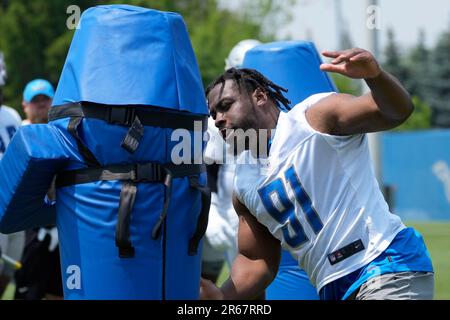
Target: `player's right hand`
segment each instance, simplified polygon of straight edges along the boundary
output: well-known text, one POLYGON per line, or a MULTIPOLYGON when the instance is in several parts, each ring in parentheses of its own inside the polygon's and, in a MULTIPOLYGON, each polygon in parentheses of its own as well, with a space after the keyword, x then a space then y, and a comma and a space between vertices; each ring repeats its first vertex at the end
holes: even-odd
POLYGON ((224 300, 224 296, 222 292, 212 281, 202 278, 201 277, 200 284, 200 299, 203 300, 224 300))
POLYGON ((334 59, 329 63, 324 63, 319 67, 322 71, 339 73, 345 76, 355 79, 368 79, 377 77, 381 72, 381 68, 373 55, 369 51, 358 48, 338 51, 326 51, 322 52, 323 55, 334 59))

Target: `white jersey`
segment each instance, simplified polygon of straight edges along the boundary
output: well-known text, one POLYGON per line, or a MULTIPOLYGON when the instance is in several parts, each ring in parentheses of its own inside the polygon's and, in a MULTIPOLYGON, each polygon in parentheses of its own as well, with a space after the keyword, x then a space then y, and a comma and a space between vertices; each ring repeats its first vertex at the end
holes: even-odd
POLYGON ((386 249, 397 233, 405 227, 398 216, 391 214, 378 186, 369 154, 367 136, 363 134, 348 136, 334 136, 321 133, 313 129, 306 120, 305 111, 316 102, 332 93, 312 95, 287 113, 281 111, 267 163, 237 165, 234 190, 238 198, 261 223, 280 241, 283 248, 288 249, 306 272, 318 291, 325 285, 354 271, 370 262, 386 249))
MULTIPOLYGON (((229 148, 224 141, 215 125, 213 120, 209 117, 208 126, 209 139, 205 153, 205 162, 209 164, 215 163, 220 165, 218 170, 217 185, 217 193, 212 193, 211 204, 208 226, 206 236, 213 248, 226 247, 225 253, 226 259, 230 266, 237 254, 237 235, 239 220, 232 204, 233 182, 235 171, 235 164, 226 162, 234 159, 233 155, 229 148)), ((218 255, 209 251, 203 253, 204 260, 216 260, 218 255)), ((218 252, 224 250, 215 250, 218 252)))
POLYGON ((21 119, 18 113, 13 109, 9 107, 5 106, 1 106, 0 111, 0 159, 2 158, 10 141, 17 130, 17 129, 21 124, 21 119))

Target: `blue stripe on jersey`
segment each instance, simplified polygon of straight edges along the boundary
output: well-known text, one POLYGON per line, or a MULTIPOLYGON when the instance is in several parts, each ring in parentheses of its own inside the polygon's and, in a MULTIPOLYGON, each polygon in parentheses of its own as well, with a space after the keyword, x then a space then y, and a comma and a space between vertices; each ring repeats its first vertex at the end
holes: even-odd
POLYGON ((412 228, 405 228, 397 234, 387 249, 371 262, 367 265, 351 273, 328 284, 321 289, 319 294, 322 300, 345 300, 356 290, 367 281, 372 278, 383 274, 403 272, 433 272, 433 268, 430 256, 422 237, 419 233, 412 228))
POLYGON ((270 215, 280 224, 284 225, 291 215, 293 215, 294 207, 288 196, 281 179, 277 178, 268 184, 258 190, 261 199, 264 206, 270 215), (278 198, 283 207, 281 210, 277 208, 271 196, 274 194, 277 195, 278 198))
POLYGON ((282 182, 280 178, 278 178, 258 190, 261 201, 269 214, 273 218, 282 225, 282 231, 284 240, 290 247, 294 248, 299 246, 308 240, 303 228, 295 215, 294 206, 290 200, 282 182), (277 195, 279 200, 283 207, 281 210, 277 208, 271 196, 273 194, 277 195), (293 236, 289 231, 288 226, 290 226, 294 232, 293 236))
POLYGON ((294 165, 285 172, 285 177, 291 186, 295 193, 297 200, 300 204, 305 214, 307 219, 315 234, 319 233, 323 227, 323 224, 318 214, 314 208, 311 199, 305 191, 295 171, 294 165))
POLYGON ((308 239, 306 235, 302 226, 295 215, 296 214, 292 214, 289 218, 289 224, 294 232, 292 236, 286 225, 282 227, 282 229, 283 237, 285 241, 291 248, 295 248, 300 246, 302 244, 308 240, 308 239))

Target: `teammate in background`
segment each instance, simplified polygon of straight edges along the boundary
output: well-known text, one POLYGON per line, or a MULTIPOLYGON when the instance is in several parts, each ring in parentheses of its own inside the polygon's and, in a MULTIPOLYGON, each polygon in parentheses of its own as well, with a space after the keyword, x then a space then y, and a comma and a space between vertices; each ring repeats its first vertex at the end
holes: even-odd
MULTIPOLYGON (((403 123, 414 110, 409 94, 394 77, 382 70, 370 52, 360 49, 351 49, 346 51, 324 52, 324 56, 332 58, 331 63, 320 65, 323 71, 336 72, 351 78, 365 80, 372 92, 359 97, 331 92, 313 95, 286 113, 280 113, 280 106, 288 107, 288 100, 282 95, 283 89, 252 69, 230 69, 214 81, 206 90, 211 114, 224 138, 229 142, 238 137, 232 128, 276 130, 267 142, 271 150, 264 164, 237 166, 233 202, 240 219, 239 232, 239 254, 234 263, 229 278, 220 289, 206 279, 201 281, 201 298, 237 299, 254 297, 267 287, 276 275, 281 246, 291 251, 318 290, 322 299, 433 299, 434 275, 431 260, 422 237, 413 229, 405 227, 398 216, 391 214, 378 186, 371 163, 366 133, 391 129, 403 123)), ((241 156, 252 156, 248 150, 241 156)))
MULTIPOLYGON (((232 205, 233 184, 236 165, 228 163, 209 165, 208 175, 210 187, 213 192, 208 226, 204 248, 204 258, 203 266, 212 264, 208 259, 215 257, 223 259, 223 251, 226 250, 227 262, 230 268, 237 254, 237 235, 239 220, 232 205)), ((315 300, 319 298, 315 289, 310 282, 306 274, 298 265, 287 250, 283 250, 278 273, 275 279, 267 289, 265 293, 266 299, 301 300, 315 300)), ((226 65, 225 70, 241 67, 247 51, 263 43, 253 39, 241 40, 231 51, 225 61, 226 65)), ((220 149, 226 149, 230 154, 211 117, 208 128, 211 138, 206 150, 205 157, 210 159, 221 160, 213 156, 223 154, 220 149)), ((214 281, 207 273, 203 273, 201 277, 214 281)), ((222 262, 216 261, 215 265, 220 266, 222 262)), ((218 272, 222 268, 217 268, 218 272)))
MULTIPOLYGON (((4 53, 0 52, 0 159, 2 158, 10 141, 21 123, 21 119, 18 113, 13 109, 3 105, 3 87, 6 82, 7 74, 3 54, 4 53)), ((20 260, 21 258, 25 240, 25 236, 24 232, 18 232, 8 235, 0 234, 0 245, 2 252, 15 260, 20 260)), ((12 266, 6 264, 2 261, 0 261, 0 298, 2 297, 5 290, 10 281, 13 277, 14 273, 12 266)))
MULTIPOLYGON (((22 262, 23 267, 15 273, 16 284, 15 299, 34 300, 39 300, 45 298, 51 300, 63 298, 63 294, 58 241, 58 234, 56 226, 47 226, 49 227, 32 229, 26 231, 26 239, 22 262)), ((22 103, 27 119, 23 121, 23 125, 32 124, 38 124, 47 123, 48 119, 48 113, 51 106, 54 93, 54 88, 48 81, 41 79, 37 79, 28 83, 24 90, 22 103)), ((55 200, 54 190, 50 190, 48 194, 49 199, 55 200)))
MULTIPOLYGON (((223 267, 225 260, 230 268, 237 254, 237 232, 239 220, 232 205, 233 182, 235 169, 235 165, 226 163, 224 158, 228 150, 216 127, 213 119, 209 117, 208 128, 210 139, 205 152, 205 158, 212 164, 207 166, 208 176, 208 184, 211 190, 211 203, 208 226, 205 235, 202 252, 202 277, 209 280, 216 282, 223 267)), ((242 64, 246 52, 262 42, 254 39, 248 39, 241 41, 231 49, 229 56, 225 60, 225 70, 234 67, 239 68, 242 64)))
POLYGON ((22 104, 24 112, 26 115, 26 120, 23 121, 23 124, 44 124, 48 122, 48 113, 52 103, 52 99, 54 95, 54 89, 52 85, 46 80, 42 79, 35 79, 27 84, 24 90, 23 95, 23 99, 22 104))

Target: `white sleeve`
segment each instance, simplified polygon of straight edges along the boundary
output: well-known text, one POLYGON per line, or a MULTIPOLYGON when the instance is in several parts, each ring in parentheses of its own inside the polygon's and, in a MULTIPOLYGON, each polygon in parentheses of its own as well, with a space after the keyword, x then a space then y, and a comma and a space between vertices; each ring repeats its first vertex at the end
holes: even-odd
POLYGON ((13 114, 14 119, 17 121, 17 126, 20 126, 22 122, 22 120, 19 114, 16 110, 12 109, 14 111, 13 114))
POLYGON ((307 98, 293 107, 291 111, 288 113, 292 113, 295 118, 298 118, 303 116, 306 111, 307 110, 314 105, 323 99, 333 94, 335 94, 335 92, 327 92, 323 93, 320 93, 312 95, 307 98))
POLYGON ((364 138, 365 134, 345 135, 332 135, 320 132, 313 128, 309 123, 306 117, 306 111, 310 108, 323 99, 336 92, 328 92, 326 93, 321 93, 313 95, 309 97, 302 102, 295 106, 295 113, 294 117, 300 120, 307 129, 309 131, 313 133, 321 135, 330 144, 337 148, 341 148, 354 140, 358 140, 364 138))
POLYGON ((211 193, 211 207, 210 207, 208 224, 206 232, 206 236, 208 240, 212 247, 218 250, 224 251, 232 247, 232 242, 235 236, 235 233, 229 222, 223 218, 219 211, 220 205, 217 193, 211 193))
POLYGON ((22 119, 21 118, 18 112, 14 109, 10 107, 6 106, 2 106, 2 107, 9 115, 13 121, 16 126, 17 127, 21 126, 22 119))
POLYGON ((208 122, 208 131, 209 137, 204 156, 206 164, 220 163, 219 164, 223 163, 225 148, 225 143, 221 136, 219 131, 215 125, 213 119, 209 117, 208 122))

